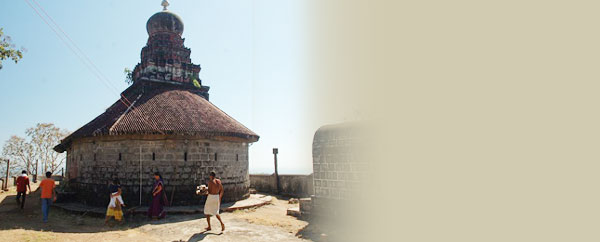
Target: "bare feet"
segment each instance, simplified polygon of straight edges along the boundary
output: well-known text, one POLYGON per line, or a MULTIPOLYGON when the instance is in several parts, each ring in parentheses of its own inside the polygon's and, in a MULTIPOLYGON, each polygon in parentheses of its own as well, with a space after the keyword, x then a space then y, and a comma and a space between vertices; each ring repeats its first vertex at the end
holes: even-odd
POLYGON ((206 227, 205 229, 206 231, 210 231, 211 229, 211 227, 206 227))
POLYGON ((221 222, 222 231, 226 230, 225 229, 225 225, 222 223, 221 222))

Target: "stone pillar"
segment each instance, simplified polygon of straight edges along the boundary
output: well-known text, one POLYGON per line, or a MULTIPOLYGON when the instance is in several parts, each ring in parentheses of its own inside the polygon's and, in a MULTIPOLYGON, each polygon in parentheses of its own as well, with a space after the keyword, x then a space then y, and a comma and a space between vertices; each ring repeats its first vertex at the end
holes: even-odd
POLYGON ((274 160, 275 173, 274 171, 276 182, 276 194, 279 194, 280 192, 280 182, 278 174, 277 160, 278 148, 273 148, 274 160))

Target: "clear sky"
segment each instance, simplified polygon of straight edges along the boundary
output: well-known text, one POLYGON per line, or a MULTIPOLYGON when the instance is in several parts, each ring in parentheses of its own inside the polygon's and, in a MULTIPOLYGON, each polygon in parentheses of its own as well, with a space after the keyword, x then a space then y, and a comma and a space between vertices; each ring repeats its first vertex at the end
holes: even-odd
MULTIPOLYGON (((306 79, 307 48, 305 39, 307 34, 307 14, 303 1, 253 1, 241 0, 219 1, 197 0, 172 0, 169 9, 183 18, 185 45, 192 50, 191 56, 193 63, 202 65, 200 75, 204 85, 210 86, 210 101, 261 136, 259 141, 250 147, 250 173, 273 173, 272 147, 279 147, 279 173, 290 174, 307 174, 312 172, 312 137, 319 125, 308 121, 309 108, 305 101, 308 97, 309 83, 306 79)), ((41 122, 51 122, 62 128, 73 131, 90 121, 117 100, 119 93, 107 88, 68 48, 24 0, 0 2, 0 27, 4 28, 4 33, 11 36, 14 44, 27 49, 22 60, 17 64, 5 60, 0 75, 0 146, 12 135, 24 136, 25 129, 41 122)), ((140 60, 140 51, 147 41, 146 22, 151 15, 161 10, 160 0, 96 1, 66 0, 58 1, 36 0, 44 9, 94 63, 120 92, 126 88, 123 71, 126 67, 132 69, 140 60)))

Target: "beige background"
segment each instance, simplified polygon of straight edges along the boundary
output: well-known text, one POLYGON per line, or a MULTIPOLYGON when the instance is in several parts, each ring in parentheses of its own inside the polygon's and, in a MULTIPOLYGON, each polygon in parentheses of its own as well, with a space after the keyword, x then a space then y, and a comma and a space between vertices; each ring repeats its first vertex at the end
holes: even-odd
POLYGON ((344 117, 369 118, 377 135, 371 151, 372 179, 367 182, 377 187, 364 196, 372 205, 356 211, 357 218, 365 219, 367 227, 348 230, 357 240, 382 241, 598 241, 600 224, 600 145, 600 94, 600 1, 418 1, 382 1, 326 0, 312 2, 311 10, 314 33, 307 37, 314 53, 311 71, 314 90, 314 122, 344 117))

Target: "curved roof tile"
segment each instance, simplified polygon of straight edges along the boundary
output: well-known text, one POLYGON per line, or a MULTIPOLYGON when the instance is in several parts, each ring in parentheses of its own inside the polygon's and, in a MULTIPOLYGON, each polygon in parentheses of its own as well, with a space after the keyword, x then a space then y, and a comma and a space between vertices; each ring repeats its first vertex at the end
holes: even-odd
POLYGON ((62 153, 69 146, 71 141, 76 138, 109 135, 136 134, 165 134, 188 135, 202 135, 207 137, 220 136, 238 137, 253 142, 257 141, 259 136, 237 121, 203 97, 186 88, 180 88, 153 86, 132 89, 139 89, 128 93, 129 89, 124 92, 126 99, 122 98, 116 102, 103 113, 64 139, 54 149, 62 153), (124 105, 129 102, 133 105, 124 105))

